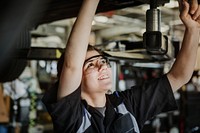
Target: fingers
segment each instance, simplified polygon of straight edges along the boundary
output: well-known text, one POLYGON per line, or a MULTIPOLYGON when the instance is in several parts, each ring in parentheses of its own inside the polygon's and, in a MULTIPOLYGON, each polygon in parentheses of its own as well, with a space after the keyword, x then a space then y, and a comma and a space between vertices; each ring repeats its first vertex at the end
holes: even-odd
POLYGON ((197 10, 199 5, 198 4, 198 0, 190 0, 190 14, 194 15, 197 10))
POLYGON ((197 21, 200 25, 200 18, 199 16, 196 20, 196 23, 197 21))
POLYGON ((185 0, 179 0, 179 8, 181 12, 181 16, 182 18, 189 14, 193 20, 199 19, 200 13, 200 5, 198 4, 198 0, 192 0, 188 1, 191 3, 189 3, 185 0))
POLYGON ((181 15, 180 13, 181 17, 181 18, 186 17, 188 14, 190 10, 189 3, 184 0, 180 3, 182 9, 181 10, 181 15))
POLYGON ((196 27, 200 27, 200 5, 199 5, 197 0, 179 0, 182 1, 178 3, 181 4, 178 6, 181 6, 180 13, 180 17, 185 26, 188 28, 191 27, 189 28, 196 27))
POLYGON ((196 10, 192 16, 192 17, 194 20, 199 19, 200 13, 200 5, 198 5, 196 10))
POLYGON ((178 0, 179 8, 180 13, 181 12, 183 8, 182 3, 183 5, 182 1, 183 2, 182 0, 178 0))
POLYGON ((190 14, 193 20, 199 19, 200 13, 200 5, 198 4, 198 0, 190 0, 190 14))

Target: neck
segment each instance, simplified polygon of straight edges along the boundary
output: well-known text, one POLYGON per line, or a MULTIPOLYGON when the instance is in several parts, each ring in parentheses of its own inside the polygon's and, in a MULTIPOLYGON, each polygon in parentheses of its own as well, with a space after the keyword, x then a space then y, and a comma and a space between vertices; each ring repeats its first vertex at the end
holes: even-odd
POLYGON ((82 99, 86 100, 89 105, 93 107, 104 107, 106 103, 106 97, 105 93, 90 94, 89 94, 85 92, 81 92, 81 95, 82 99))

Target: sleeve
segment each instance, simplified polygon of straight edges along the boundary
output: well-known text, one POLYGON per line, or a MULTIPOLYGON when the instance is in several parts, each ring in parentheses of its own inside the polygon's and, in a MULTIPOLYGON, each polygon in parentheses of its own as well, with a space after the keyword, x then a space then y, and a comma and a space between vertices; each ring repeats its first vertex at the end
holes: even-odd
POLYGON ((46 107, 46 108, 50 115, 52 119, 54 127, 54 131, 57 132, 63 133, 64 132, 74 132, 75 129, 78 129, 82 120, 81 120, 83 113, 82 115, 81 97, 81 93, 80 88, 79 88, 69 95, 57 101, 57 95, 58 83, 57 83, 45 93, 42 99, 42 101, 46 107))
POLYGON ((121 94, 131 106, 131 108, 138 123, 139 128, 141 128, 144 124, 145 122, 161 112, 165 112, 175 110, 177 109, 177 106, 176 101, 173 94, 171 86, 166 75, 164 75, 160 78, 159 78, 152 80, 152 81, 141 86, 135 86, 130 89, 123 92, 121 94))

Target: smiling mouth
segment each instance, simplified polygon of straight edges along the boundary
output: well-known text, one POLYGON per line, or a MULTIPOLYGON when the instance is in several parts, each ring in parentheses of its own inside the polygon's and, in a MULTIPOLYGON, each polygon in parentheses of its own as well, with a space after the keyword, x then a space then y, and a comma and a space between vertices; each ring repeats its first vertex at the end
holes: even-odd
POLYGON ((102 80, 107 79, 110 77, 107 75, 103 75, 99 77, 98 76, 98 80, 102 80))

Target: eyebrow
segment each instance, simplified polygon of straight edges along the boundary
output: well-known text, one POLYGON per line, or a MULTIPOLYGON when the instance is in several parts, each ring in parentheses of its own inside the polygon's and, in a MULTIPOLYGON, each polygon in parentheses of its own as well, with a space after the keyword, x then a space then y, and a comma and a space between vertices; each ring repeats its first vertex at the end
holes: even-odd
POLYGON ((99 57, 106 58, 102 55, 96 55, 94 56, 93 56, 85 60, 83 65, 84 65, 88 62, 92 62, 93 60, 91 59, 99 57))

